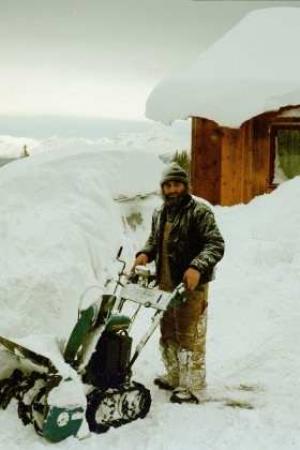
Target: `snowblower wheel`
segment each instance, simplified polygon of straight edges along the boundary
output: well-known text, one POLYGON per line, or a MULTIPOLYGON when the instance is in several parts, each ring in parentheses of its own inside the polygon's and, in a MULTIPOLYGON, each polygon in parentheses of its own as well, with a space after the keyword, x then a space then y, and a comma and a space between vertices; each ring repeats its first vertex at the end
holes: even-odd
POLYGON ((109 389, 105 391, 98 389, 91 391, 87 398, 88 400, 86 415, 90 430, 98 434, 106 432, 112 426, 117 427, 135 420, 139 418, 144 418, 150 409, 151 401, 150 391, 139 383, 133 382, 129 385, 119 388, 109 389))
POLYGON ((31 406, 31 421, 38 435, 43 435, 43 427, 45 418, 47 415, 47 409, 48 411, 47 402, 47 391, 45 386, 35 397, 31 406))

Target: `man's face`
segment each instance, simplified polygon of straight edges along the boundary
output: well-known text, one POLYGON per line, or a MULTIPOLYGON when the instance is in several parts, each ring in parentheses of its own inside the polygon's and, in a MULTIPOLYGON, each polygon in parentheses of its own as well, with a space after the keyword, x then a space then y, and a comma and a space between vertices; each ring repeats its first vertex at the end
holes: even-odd
POLYGON ((175 198, 176 198, 180 196, 184 193, 186 192, 186 188, 185 184, 179 181, 168 181, 162 184, 162 192, 166 199, 175 198))

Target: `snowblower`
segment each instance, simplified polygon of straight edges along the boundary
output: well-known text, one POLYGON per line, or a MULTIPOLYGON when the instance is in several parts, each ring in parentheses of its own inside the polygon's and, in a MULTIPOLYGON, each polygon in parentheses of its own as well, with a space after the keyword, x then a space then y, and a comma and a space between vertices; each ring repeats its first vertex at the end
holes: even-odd
POLYGON ((182 283, 172 292, 165 292, 156 288, 154 278, 147 268, 138 266, 132 276, 128 278, 125 274, 126 263, 120 259, 121 249, 116 259, 123 265, 117 280, 108 282, 106 290, 98 299, 90 302, 86 300, 97 287, 92 285, 84 294, 77 321, 68 340, 62 349, 55 338, 46 343, 47 351, 41 352, 35 342, 28 345, 26 339, 13 341, 0 336, 0 345, 4 350, 10 363, 0 373, 0 405, 4 410, 12 398, 16 399, 18 407, 18 414, 24 425, 32 424, 38 434, 53 442, 58 442, 70 436, 85 437, 89 432, 102 433, 113 427, 117 427, 146 416, 150 408, 151 402, 150 391, 140 383, 132 380, 132 367, 147 342, 157 327, 165 310, 185 300, 185 290, 182 283), (132 353, 132 338, 129 333, 142 308, 152 308, 153 312, 149 328, 132 353), (131 304, 130 315, 123 314, 124 304, 131 304))

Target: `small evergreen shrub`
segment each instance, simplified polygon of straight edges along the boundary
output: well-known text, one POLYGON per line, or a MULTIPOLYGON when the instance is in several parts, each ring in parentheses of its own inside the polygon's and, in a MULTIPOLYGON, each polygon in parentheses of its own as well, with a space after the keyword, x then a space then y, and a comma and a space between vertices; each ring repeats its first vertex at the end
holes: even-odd
POLYGON ((180 150, 182 151, 177 150, 174 156, 172 161, 175 162, 181 166, 188 174, 190 177, 191 165, 191 161, 189 153, 188 154, 187 150, 180 150))

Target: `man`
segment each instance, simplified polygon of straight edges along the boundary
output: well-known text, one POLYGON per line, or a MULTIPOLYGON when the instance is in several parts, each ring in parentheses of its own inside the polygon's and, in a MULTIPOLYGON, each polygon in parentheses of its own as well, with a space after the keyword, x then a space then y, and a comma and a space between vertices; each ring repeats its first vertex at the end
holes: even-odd
POLYGON ((198 403, 201 398, 201 393, 206 386, 205 355, 207 316, 208 282, 212 280, 214 267, 224 254, 224 241, 216 224, 213 213, 205 203, 195 199, 189 194, 189 186, 187 173, 176 163, 172 163, 164 172, 161 181, 161 188, 164 201, 163 206, 154 211, 152 219, 152 229, 149 237, 143 249, 137 253, 134 266, 144 265, 155 259, 159 286, 162 290, 171 291, 181 282, 185 283, 187 294, 187 301, 178 307, 170 308, 164 315, 161 322, 161 337, 160 342, 162 357, 167 373, 155 379, 154 383, 161 388, 173 391, 169 400, 179 403, 186 402, 198 403))

